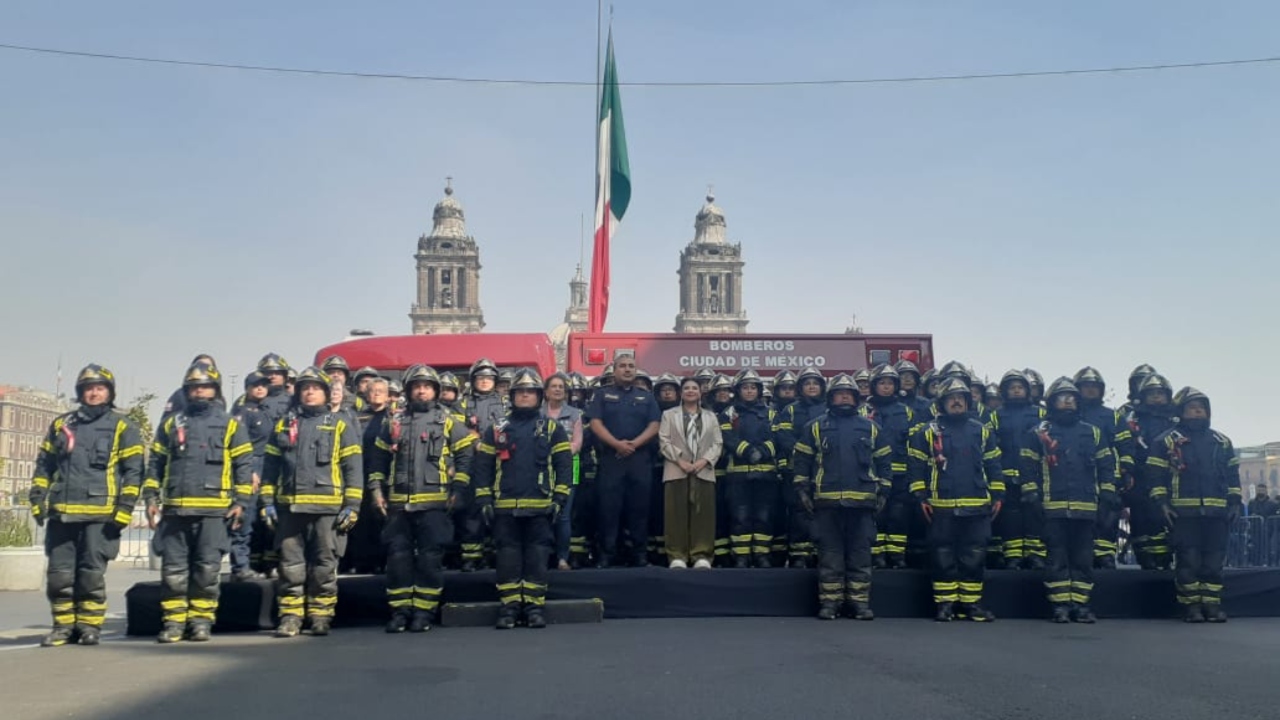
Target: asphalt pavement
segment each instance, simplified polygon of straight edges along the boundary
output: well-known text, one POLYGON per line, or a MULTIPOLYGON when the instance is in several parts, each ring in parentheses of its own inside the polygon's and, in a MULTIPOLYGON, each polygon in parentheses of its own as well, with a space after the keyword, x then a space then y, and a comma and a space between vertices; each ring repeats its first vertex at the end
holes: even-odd
POLYGON ((634 620, 501 632, 485 628, 438 628, 425 635, 388 636, 374 628, 339 630, 327 638, 272 639, 267 633, 215 636, 213 643, 160 646, 147 639, 113 639, 96 648, 13 649, 0 652, 3 717, 30 720, 58 718, 224 720, 230 715, 258 718, 418 717, 619 720, 632 718, 768 720, 859 717, 924 720, 1160 718, 1164 720, 1280 717, 1280 696, 1275 671, 1280 651, 1280 619, 1243 619, 1220 626, 1189 626, 1173 621, 1111 621, 1092 626, 1058 626, 1039 621, 939 625, 927 620, 881 620, 871 623, 764 618, 688 620, 634 620))

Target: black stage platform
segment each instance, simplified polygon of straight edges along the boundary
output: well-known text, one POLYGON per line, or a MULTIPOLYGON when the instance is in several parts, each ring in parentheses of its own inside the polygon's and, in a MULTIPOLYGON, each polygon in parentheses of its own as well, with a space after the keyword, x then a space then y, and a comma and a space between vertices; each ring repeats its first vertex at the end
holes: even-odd
MULTIPOLYGON (((816 615, 816 571, 787 569, 698 571, 647 568, 552 572, 548 597, 552 600, 601 599, 607 619, 769 616, 773 618, 816 615)), ((1100 618, 1171 618, 1177 615, 1172 572, 1121 570, 1097 572, 1093 606, 1100 618)), ((984 604, 1000 618, 1038 619, 1049 616, 1040 572, 994 571, 987 574, 984 604)), ((872 591, 872 606, 879 617, 928 618, 933 614, 929 576, 920 570, 876 571, 872 591)), ((274 586, 270 580, 223 584, 216 631, 254 631, 275 627, 274 586)), ((1280 617, 1280 569, 1227 570, 1224 593, 1224 609, 1234 617, 1280 617)), ((385 588, 382 576, 345 576, 341 578, 335 626, 379 625, 386 621, 385 588)), ((127 593, 129 635, 154 635, 160 628, 159 583, 139 583, 127 593)), ((477 603, 497 601, 492 571, 466 574, 447 573, 444 603, 477 603)))

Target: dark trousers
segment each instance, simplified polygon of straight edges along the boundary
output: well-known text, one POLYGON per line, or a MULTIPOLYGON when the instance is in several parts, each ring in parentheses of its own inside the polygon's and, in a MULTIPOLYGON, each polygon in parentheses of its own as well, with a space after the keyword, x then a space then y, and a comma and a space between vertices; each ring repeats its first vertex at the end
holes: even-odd
MULTIPOLYGON (((359 573, 378 573, 383 571, 387 563, 383 534, 386 521, 380 512, 372 505, 372 493, 366 493, 363 498, 358 523, 347 535, 348 539, 346 549, 340 562, 340 570, 359 573)), ((452 542, 452 535, 447 541, 452 542)))
POLYGON ((663 473, 664 467, 660 461, 653 469, 650 484, 650 491, 648 521, 648 550, 651 561, 660 564, 665 563, 666 550, 665 543, 664 513, 660 510, 664 507, 663 473))
POLYGON ((1095 524, 1094 555, 1095 566, 1113 563, 1118 552, 1120 509, 1100 505, 1095 524))
POLYGON ((541 606, 545 604, 549 571, 548 562, 552 552, 552 515, 517 516, 509 514, 498 514, 494 519, 493 532, 496 551, 496 580, 499 599, 504 608, 511 606, 541 606))
POLYGON ((167 515, 163 518, 157 530, 156 542, 162 557, 161 574, 161 607, 164 622, 182 625, 188 622, 210 624, 214 622, 219 598, 220 568, 223 555, 231 548, 227 522, 223 517, 204 517, 167 515))
POLYGON ((884 510, 877 517, 877 529, 876 546, 872 553, 885 555, 886 562, 892 565, 904 565, 907 549, 910 513, 918 511, 919 504, 909 494, 901 493, 889 498, 884 510))
POLYGON ((444 584, 443 560, 446 548, 453 538, 453 525, 446 510, 442 508, 415 512, 393 511, 387 517, 382 532, 382 539, 386 547, 386 578, 388 603, 393 613, 425 612, 435 617, 438 611, 444 584))
POLYGON ((846 602, 868 603, 871 583, 872 548, 876 535, 875 510, 870 508, 820 507, 815 510, 813 528, 817 546, 819 575, 819 601, 823 604, 846 602))
POLYGON ((1172 537, 1176 558, 1175 582, 1178 602, 1183 605, 1203 604, 1210 605, 1220 605, 1223 583, 1223 568, 1226 555, 1228 536, 1228 522, 1225 516, 1188 516, 1177 518, 1174 523, 1172 537))
POLYGON ((278 588, 279 613, 281 617, 306 615, 312 618, 332 618, 336 607, 337 592, 338 537, 335 525, 336 515, 300 514, 282 509, 276 531, 276 540, 280 561, 278 588))
POLYGON ((1050 518, 1045 521, 1044 538, 1047 544, 1048 566, 1044 580, 1049 602, 1053 605, 1089 605, 1093 586, 1093 551, 1096 518, 1050 518))
POLYGON ((640 564, 646 559, 648 523, 652 475, 652 460, 646 448, 638 451, 626 458, 618 458, 611 450, 601 453, 597 478, 597 525, 601 560, 612 564, 617 561, 620 530, 625 530, 632 541, 632 563, 640 564))
POLYGON ((46 593, 51 606, 54 627, 100 628, 104 624, 106 609, 105 572, 109 561, 117 556, 120 544, 118 528, 112 523, 100 522, 85 522, 65 523, 55 517, 46 525, 45 550, 48 559, 46 593))
POLYGON ((454 513, 455 534, 459 545, 461 562, 482 565, 484 560, 486 529, 480 504, 475 501, 474 488, 469 485, 461 490, 459 499, 463 502, 462 508, 454 513))
POLYGON ((255 512, 255 520, 253 521, 250 540, 250 567, 256 571, 266 573, 276 568, 279 563, 279 555, 276 542, 276 533, 255 512))
POLYGON ((908 530, 907 549, 907 561, 910 568, 923 570, 929 568, 931 564, 931 554, 929 538, 931 526, 913 499, 907 499, 907 526, 908 530))
POLYGON ((1130 504, 1130 532, 1135 555, 1140 566, 1144 569, 1165 568, 1169 567, 1171 556, 1171 545, 1169 541, 1169 534, 1158 504, 1148 497, 1149 489, 1146 484, 1140 481, 1133 491, 1127 494, 1126 498, 1130 504))
POLYGON ((773 514, 778 495, 778 482, 775 476, 753 473, 749 474, 730 474, 725 477, 726 497, 729 514, 729 531, 730 551, 734 558, 770 555, 772 551, 773 533, 773 514))
POLYGON ((252 537, 254 529, 253 518, 258 517, 257 506, 257 496, 251 498, 238 528, 228 530, 229 536, 230 568, 233 574, 251 569, 252 537))
POLYGON ((717 480, 715 484, 715 500, 716 504, 715 523, 714 556, 716 565, 723 566, 731 564, 730 539, 730 516, 726 475, 721 471, 717 471, 717 480))
POLYGON ((596 484, 594 480, 584 481, 573 489, 573 499, 570 510, 571 537, 570 542, 570 558, 575 567, 582 567, 589 563, 592 555, 599 550, 594 546, 598 535, 595 528, 597 520, 596 495, 596 484))
POLYGON ((935 602, 959 602, 963 604, 979 603, 982 595, 987 543, 990 537, 992 521, 989 515, 958 516, 951 512, 935 511, 929 533, 935 602))

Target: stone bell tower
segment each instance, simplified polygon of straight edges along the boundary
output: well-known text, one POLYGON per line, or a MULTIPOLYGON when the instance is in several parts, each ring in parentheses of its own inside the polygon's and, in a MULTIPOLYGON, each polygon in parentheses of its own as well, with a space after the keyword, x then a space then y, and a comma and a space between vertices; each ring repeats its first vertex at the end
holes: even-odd
POLYGON ((680 310, 676 317, 674 331, 678 333, 729 334, 745 334, 749 322, 742 306, 743 263, 740 244, 729 244, 726 238, 726 223, 723 211, 714 204, 714 194, 708 193, 705 204, 695 218, 695 239, 681 251, 679 268, 680 310))
POLYGON ((479 272, 481 268, 477 243, 466 233, 464 212, 460 204, 453 196, 453 188, 448 177, 444 198, 434 208, 432 233, 420 237, 415 255, 417 271, 417 296, 409 314, 414 334, 479 333, 485 325, 479 299, 479 272))

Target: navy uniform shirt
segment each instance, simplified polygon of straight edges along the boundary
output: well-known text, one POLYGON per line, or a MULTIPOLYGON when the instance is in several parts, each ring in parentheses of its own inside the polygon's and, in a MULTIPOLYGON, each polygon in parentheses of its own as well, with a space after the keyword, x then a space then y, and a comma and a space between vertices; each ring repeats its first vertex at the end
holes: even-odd
POLYGON ((589 419, 600 419, 607 430, 619 441, 634 439, 643 433, 650 423, 660 422, 660 411, 653 393, 637 385, 625 389, 615 386, 602 387, 593 396, 586 414, 589 419))

